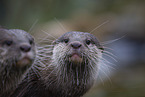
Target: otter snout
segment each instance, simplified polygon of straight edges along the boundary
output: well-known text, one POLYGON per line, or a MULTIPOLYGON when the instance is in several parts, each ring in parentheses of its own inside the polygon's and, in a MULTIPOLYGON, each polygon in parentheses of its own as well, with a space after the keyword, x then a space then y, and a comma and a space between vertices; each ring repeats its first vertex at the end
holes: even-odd
POLYGON ((78 57, 81 57, 81 53, 83 49, 83 44, 81 42, 77 41, 74 41, 69 44, 70 46, 69 45, 70 49, 70 52, 69 50, 71 57, 74 55, 78 55, 78 57))
POLYGON ((76 41, 74 42, 73 42, 70 44, 72 48, 73 47, 75 49, 77 49, 81 47, 82 45, 80 42, 76 41))
POLYGON ((69 61, 76 64, 80 64, 82 61, 81 51, 82 47, 82 43, 78 41, 73 41, 75 42, 72 42, 69 44, 71 49, 70 50, 70 56, 69 61))
POLYGON ((27 44, 24 44, 20 46, 20 50, 23 52, 29 52, 31 50, 31 46, 27 44))
POLYGON ((21 53, 20 52, 20 56, 17 62, 17 66, 22 67, 26 66, 30 66, 34 59, 35 55, 35 53, 34 53, 32 45, 31 45, 28 43, 23 43, 19 44, 19 47, 18 48, 21 53))

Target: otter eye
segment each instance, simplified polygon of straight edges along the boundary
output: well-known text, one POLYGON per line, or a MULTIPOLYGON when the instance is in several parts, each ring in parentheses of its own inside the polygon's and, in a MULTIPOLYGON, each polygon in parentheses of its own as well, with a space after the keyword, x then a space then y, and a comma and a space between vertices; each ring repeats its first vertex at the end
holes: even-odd
POLYGON ((66 43, 70 42, 69 41, 69 39, 64 39, 63 41, 66 43))
POLYGON ((86 44, 89 45, 90 45, 91 41, 92 40, 86 40, 86 44))
POLYGON ((11 40, 8 40, 4 41, 4 45, 5 44, 8 46, 12 45, 13 41, 11 40))
POLYGON ((31 40, 28 41, 30 42, 28 43, 33 44, 33 41, 31 40))

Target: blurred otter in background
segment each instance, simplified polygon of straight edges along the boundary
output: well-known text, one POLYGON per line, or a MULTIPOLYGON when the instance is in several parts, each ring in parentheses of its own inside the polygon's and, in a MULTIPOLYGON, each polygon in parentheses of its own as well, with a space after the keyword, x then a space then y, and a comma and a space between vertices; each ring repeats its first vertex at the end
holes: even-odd
POLYGON ((16 87, 24 77, 24 76, 27 72, 31 66, 35 58, 35 45, 34 40, 31 35, 26 32, 22 30, 16 29, 9 29, 11 30, 0 28, 0 97, 8 97, 8 96, 16 87))

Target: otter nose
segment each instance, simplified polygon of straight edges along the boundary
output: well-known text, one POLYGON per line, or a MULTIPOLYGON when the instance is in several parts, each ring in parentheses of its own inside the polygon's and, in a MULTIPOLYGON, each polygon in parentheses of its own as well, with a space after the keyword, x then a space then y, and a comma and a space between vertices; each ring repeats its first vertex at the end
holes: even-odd
POLYGON ((72 43, 71 46, 75 49, 77 49, 81 47, 82 46, 81 43, 72 43))
POLYGON ((25 45, 21 45, 20 48, 21 51, 25 52, 29 52, 31 50, 31 46, 25 45))

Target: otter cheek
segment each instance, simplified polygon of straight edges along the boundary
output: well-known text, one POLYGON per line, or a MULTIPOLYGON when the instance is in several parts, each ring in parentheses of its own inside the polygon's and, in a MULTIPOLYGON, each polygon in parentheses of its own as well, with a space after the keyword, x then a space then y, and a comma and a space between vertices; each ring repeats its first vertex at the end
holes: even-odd
POLYGON ((71 56, 69 60, 71 61, 69 62, 76 63, 79 64, 77 63, 82 63, 82 59, 79 55, 75 54, 72 56, 71 56))

